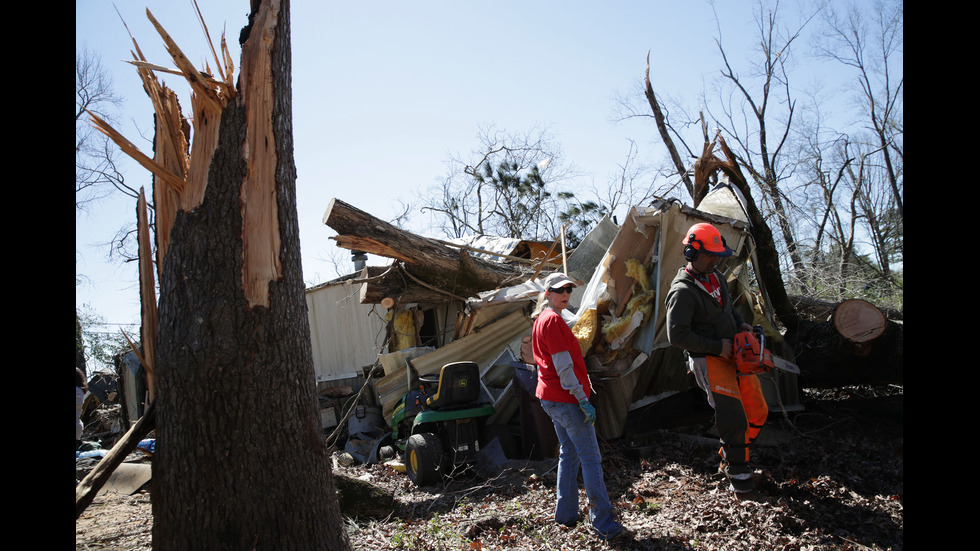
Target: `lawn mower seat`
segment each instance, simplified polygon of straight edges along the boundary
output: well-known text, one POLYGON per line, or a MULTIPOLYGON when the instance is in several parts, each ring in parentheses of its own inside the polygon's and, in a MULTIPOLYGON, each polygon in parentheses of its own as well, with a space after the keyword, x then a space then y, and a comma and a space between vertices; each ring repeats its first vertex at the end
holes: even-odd
MULTIPOLYGON (((477 401, 480 394, 480 382, 479 369, 477 363, 464 361, 446 364, 442 368, 437 380, 438 384, 435 393, 426 399, 425 404, 426 408, 437 409, 454 406, 467 405, 477 401)), ((435 383, 434 374, 430 380, 422 379, 424 383, 435 383)))

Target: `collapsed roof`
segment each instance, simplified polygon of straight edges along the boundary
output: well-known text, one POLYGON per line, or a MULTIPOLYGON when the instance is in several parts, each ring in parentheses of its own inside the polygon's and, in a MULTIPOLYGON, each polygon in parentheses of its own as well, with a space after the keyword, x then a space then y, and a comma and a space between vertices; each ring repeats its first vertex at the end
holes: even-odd
MULTIPOLYGON (((735 252, 721 268, 729 281, 735 305, 744 319, 766 328, 767 340, 778 348, 781 336, 775 326, 765 289, 751 289, 754 245, 738 191, 723 183, 710 192, 695 211, 675 200, 658 200, 649 206, 632 208, 621 227, 604 219, 569 257, 544 264, 540 255, 536 264, 489 248, 486 242, 451 243, 408 233, 334 198, 324 216, 324 222, 338 232, 337 245, 394 259, 390 266, 363 269, 360 302, 382 304, 394 310, 412 303, 451 302, 464 304, 452 341, 438 349, 390 349, 380 357, 386 375, 375 384, 386 420, 409 386, 411 376, 435 373, 447 362, 465 360, 479 363, 489 397, 494 399, 499 421, 505 421, 517 406, 504 390, 510 381, 500 368, 519 355, 520 340, 531 333, 530 312, 542 289, 537 279, 563 268, 584 283, 575 290, 566 319, 578 338, 591 376, 598 389, 595 406, 600 410, 598 432, 607 439, 622 436, 628 412, 691 387, 680 351, 667 343, 664 298, 674 276, 684 264, 682 239, 690 225, 706 221, 715 224, 735 252)), ((775 380, 768 383, 770 394, 795 385, 775 380)), ((786 402, 788 398, 776 396, 773 401, 786 402)))

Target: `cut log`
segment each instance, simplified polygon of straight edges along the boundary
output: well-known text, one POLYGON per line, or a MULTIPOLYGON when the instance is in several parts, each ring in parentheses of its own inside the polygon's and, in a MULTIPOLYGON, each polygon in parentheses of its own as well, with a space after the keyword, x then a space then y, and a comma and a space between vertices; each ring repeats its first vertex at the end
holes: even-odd
POLYGON ((866 301, 856 299, 842 302, 835 309, 829 320, 817 322, 801 320, 795 346, 797 352, 796 363, 801 369, 800 384, 805 387, 816 388, 864 384, 903 384, 903 325, 887 320, 879 309, 866 301))
POLYGON ((869 302, 859 299, 851 299, 843 302, 838 305, 832 317, 835 328, 842 337, 854 343, 863 345, 877 338, 884 332, 886 319, 882 312, 869 302))
POLYGON ((362 303, 378 303, 386 297, 393 298, 402 304, 420 301, 412 299, 424 298, 435 301, 464 300, 485 291, 516 284, 526 278, 522 267, 486 261, 470 255, 467 250, 445 245, 437 240, 419 236, 381 220, 334 197, 328 206, 322 221, 339 234, 333 238, 340 247, 395 259, 397 267, 386 274, 372 276, 363 290, 362 303))
MULTIPOLYGON (((801 316, 808 318, 814 321, 825 321, 829 319, 834 312, 839 303, 816 298, 797 295, 790 295, 790 300, 801 316)), ((897 321, 903 321, 904 317, 903 311, 891 308, 879 307, 877 308, 888 320, 897 321)))

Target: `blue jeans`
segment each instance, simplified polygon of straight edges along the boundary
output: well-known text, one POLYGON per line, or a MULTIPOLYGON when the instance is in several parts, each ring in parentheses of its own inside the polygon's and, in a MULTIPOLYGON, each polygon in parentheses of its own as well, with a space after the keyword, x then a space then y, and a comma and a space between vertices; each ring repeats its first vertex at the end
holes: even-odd
POLYGON ((590 503, 589 516, 593 528, 601 538, 607 539, 619 533, 623 527, 615 519, 603 477, 600 453, 594 427, 585 423, 585 415, 577 404, 540 400, 541 406, 553 421, 560 446, 557 489, 557 503, 555 511, 555 522, 572 526, 577 522, 579 497, 578 488, 578 473, 581 466, 586 493, 590 503))

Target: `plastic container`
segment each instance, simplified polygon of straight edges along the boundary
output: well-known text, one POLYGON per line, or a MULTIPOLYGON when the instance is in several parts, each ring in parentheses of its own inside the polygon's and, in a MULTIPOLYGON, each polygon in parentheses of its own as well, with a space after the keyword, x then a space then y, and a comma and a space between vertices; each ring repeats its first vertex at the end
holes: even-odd
POLYGON ((382 414, 382 408, 373 406, 360 405, 355 407, 354 411, 348 419, 348 435, 353 436, 359 434, 371 434, 374 429, 384 428, 386 426, 382 414))

